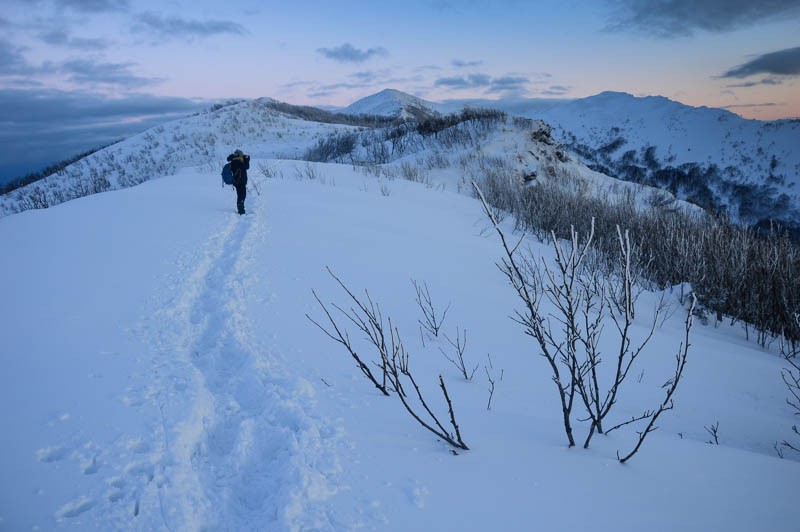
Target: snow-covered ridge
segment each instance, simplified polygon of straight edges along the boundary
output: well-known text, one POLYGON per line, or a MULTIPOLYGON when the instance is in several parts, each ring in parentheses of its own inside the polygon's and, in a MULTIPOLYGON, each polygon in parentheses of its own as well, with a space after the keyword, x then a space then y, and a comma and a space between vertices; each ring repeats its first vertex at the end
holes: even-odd
POLYGON ((329 124, 309 121, 275 110, 275 100, 264 98, 218 108, 210 112, 168 122, 96 152, 68 166, 59 172, 0 197, 0 216, 33 208, 44 208, 93 193, 129 187, 156 178, 172 175, 183 167, 203 168, 209 174, 217 177, 227 155, 237 148, 243 149, 255 158, 297 158, 320 137, 337 130, 353 128, 342 124, 329 124))
MULTIPOLYGON (((301 159, 309 156, 313 160, 368 164, 396 163, 395 168, 387 168, 386 172, 408 172, 409 164, 419 169, 411 178, 456 185, 463 188, 465 176, 478 179, 488 169, 481 145, 493 153, 502 154, 500 164, 520 181, 554 178, 562 171, 592 183, 592 189, 601 195, 620 188, 620 182, 590 170, 567 153, 552 137, 550 126, 539 120, 504 118, 500 120, 478 120, 478 130, 462 124, 431 136, 403 134, 410 129, 391 119, 382 127, 358 127, 347 123, 359 123, 352 115, 336 114, 307 107, 295 107, 266 98, 230 105, 202 114, 166 123, 85 157, 56 174, 0 197, 0 213, 5 215, 33 208, 47 207, 90 194, 132 186, 155 178, 172 175, 182 168, 200 168, 215 180, 228 153, 239 147, 255 158, 301 159), (341 153, 336 158, 312 156, 313 148, 344 135, 351 138, 353 152, 344 160, 341 153), (428 172, 436 167, 442 170, 444 165, 449 168, 460 167, 460 182, 447 176, 454 171, 428 172)), ((426 103, 395 91, 384 91, 371 101, 379 106, 361 106, 374 112, 382 105, 401 105, 409 115, 415 106, 426 103)), ((425 111, 417 117, 424 122, 431 117, 430 127, 441 128, 455 122, 431 111, 425 111)))

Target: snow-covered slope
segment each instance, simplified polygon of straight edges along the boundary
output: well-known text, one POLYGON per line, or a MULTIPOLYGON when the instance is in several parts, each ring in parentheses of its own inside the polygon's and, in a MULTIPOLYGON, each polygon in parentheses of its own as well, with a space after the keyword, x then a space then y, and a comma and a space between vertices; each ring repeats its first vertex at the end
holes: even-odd
MULTIPOLYGON (((623 467, 615 458, 636 443, 635 424, 594 440, 591 449, 566 449, 557 397, 543 358, 510 317, 517 305, 513 291, 495 265, 501 251, 476 201, 452 187, 369 175, 347 165, 253 159, 278 178, 253 177, 246 217, 235 216, 233 193, 219 187, 217 172, 189 169, 150 182, 0 219, 0 274, 7 282, 0 304, 3 342, 0 348, 0 528, 12 530, 477 530, 660 530, 795 531, 800 463, 776 457, 772 444, 790 436, 793 419, 780 375, 781 359, 745 340, 738 327, 694 325, 688 365, 674 402, 638 455, 623 467), (348 353, 314 326, 305 315, 326 323, 312 288, 324 303, 351 306, 325 267, 329 267, 359 296, 365 289, 402 336, 417 381, 435 413, 448 415, 437 376, 445 380, 468 451, 455 454, 408 416, 396 397, 384 397, 363 377, 348 353), (454 349, 446 339, 421 335, 412 279, 426 283, 438 309, 451 305, 442 328, 450 339, 467 338, 465 358, 479 370, 468 383, 442 354, 454 349), (706 428, 718 422, 719 445, 710 445, 706 428), (490 378, 496 383, 490 406, 490 378)), ((674 293, 666 293, 672 312, 656 331, 620 395, 614 421, 623 421, 662 401, 662 382, 671 374, 685 313, 674 293)), ((639 297, 634 334, 644 333, 658 293, 639 297)), ((536 255, 552 261, 551 249, 526 239, 536 255)), ((356 350, 373 361, 370 351, 359 343, 356 350)), ((361 336, 343 319, 355 343, 361 336)))
POLYGON ((725 110, 701 107, 696 109, 662 97, 635 98, 629 94, 609 92, 546 109, 531 111, 528 116, 542 119, 554 126, 554 136, 579 152, 590 162, 618 177, 655 184, 728 214, 748 224, 772 217, 800 223, 800 124, 800 120, 783 120, 768 122, 744 119, 725 110))
POLYGON ((350 126, 305 120, 276 110, 275 100, 264 98, 240 103, 164 124, 103 149, 68 166, 64 170, 11 193, 0 196, 0 216, 31 208, 43 208, 92 193, 128 187, 155 178, 173 174, 182 167, 203 167, 206 171, 219 173, 227 155, 238 147, 255 157, 298 157, 322 137, 335 131, 354 129, 350 126))
MULTIPOLYGON (((605 92, 595 96, 573 100, 532 100, 498 101, 478 99, 437 103, 415 101, 436 112, 457 112, 465 107, 498 108, 512 115, 544 120, 553 127, 553 137, 581 156, 594 169, 618 178, 659 187, 701 206, 751 225, 773 219, 800 226, 800 149, 800 120, 782 120, 767 122, 745 119, 722 109, 689 106, 661 97, 635 97, 625 93, 605 92)), ((360 101, 385 101, 388 109, 396 109, 412 97, 396 91, 386 91, 360 101)))

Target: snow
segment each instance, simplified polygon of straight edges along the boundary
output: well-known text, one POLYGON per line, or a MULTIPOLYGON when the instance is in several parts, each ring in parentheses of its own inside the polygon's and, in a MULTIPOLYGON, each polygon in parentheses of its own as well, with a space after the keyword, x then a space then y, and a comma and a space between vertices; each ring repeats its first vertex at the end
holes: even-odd
MULTIPOLYGON (((366 176, 349 165, 318 164, 315 179, 301 178, 306 163, 254 157, 252 166, 267 162, 283 178, 265 179, 253 171, 246 216, 236 216, 233 192, 220 188, 218 170, 183 166, 172 176, 0 219, 0 273, 6 281, 0 304, 2 335, 0 386, 0 529, 161 530, 586 530, 795 530, 800 516, 796 501, 800 462, 776 457, 772 444, 790 437, 793 418, 780 377, 781 359, 746 339, 738 326, 695 324, 685 378, 677 389, 675 409, 664 414, 638 455, 622 466, 615 453, 630 449, 636 436, 632 426, 594 439, 590 449, 566 448, 557 399, 544 359, 510 317, 518 302, 495 264, 502 252, 477 203, 449 181, 441 186, 366 176), (400 331, 420 385, 436 413, 447 416, 437 388, 440 373, 446 382, 468 450, 455 454, 407 415, 395 397, 384 397, 361 375, 349 355, 306 318, 325 319, 311 289, 327 304, 347 305, 346 296, 325 270, 328 266, 358 295, 366 289, 400 331), (445 340, 420 335, 412 279, 427 283, 436 306, 451 304, 443 329, 449 335, 468 330, 467 362, 481 366, 472 382, 466 382, 438 350, 451 348, 445 340), (719 422, 720 445, 710 445, 705 427, 719 422), (497 382, 489 411, 487 369, 497 382)), ((658 404, 681 337, 684 315, 675 293, 665 293, 673 309, 641 358, 641 379, 625 383, 615 420, 620 421, 658 404)), ((641 335, 658 294, 642 294, 635 328, 641 335)), ((529 240, 534 252, 552 260, 550 248, 529 240)))

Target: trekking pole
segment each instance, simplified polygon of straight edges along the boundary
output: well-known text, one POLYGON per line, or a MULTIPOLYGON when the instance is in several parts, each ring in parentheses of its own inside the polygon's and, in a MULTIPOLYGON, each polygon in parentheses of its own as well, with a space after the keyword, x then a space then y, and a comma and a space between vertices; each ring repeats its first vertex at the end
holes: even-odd
POLYGON ((261 195, 260 192, 260 190, 257 183, 255 179, 254 179, 251 181, 253 185, 255 190, 259 196, 261 195))

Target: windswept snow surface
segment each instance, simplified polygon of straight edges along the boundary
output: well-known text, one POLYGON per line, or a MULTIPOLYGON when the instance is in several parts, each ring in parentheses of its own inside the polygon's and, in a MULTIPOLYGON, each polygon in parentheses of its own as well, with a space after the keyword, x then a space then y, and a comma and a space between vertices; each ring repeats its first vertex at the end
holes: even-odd
MULTIPOLYGON (((365 177, 348 166, 318 165, 316 179, 301 180, 291 161, 269 161, 291 179, 260 180, 260 196, 250 187, 247 216, 234 215, 234 194, 220 188, 217 174, 188 169, 141 185, 0 219, 0 275, 7 281, 0 303, 3 342, 0 348, 0 530, 142 530, 797 530, 800 462, 776 457, 772 444, 790 436, 791 415, 777 357, 744 340, 738 328, 695 325, 687 372, 676 396, 676 410, 666 412, 638 455, 623 467, 614 457, 634 445, 634 427, 594 438, 591 449, 566 449, 557 398, 544 360, 509 316, 517 306, 512 291, 494 265, 501 251, 475 200, 447 188, 365 177), (464 438, 472 450, 455 454, 407 415, 395 397, 384 398, 359 372, 351 358, 306 318, 325 319, 311 292, 313 288, 324 302, 351 306, 325 268, 328 266, 358 295, 366 289, 402 334, 415 374, 432 408, 446 419, 446 410, 438 391, 438 374, 446 380, 464 438), (467 330, 467 363, 479 366, 472 382, 466 382, 440 352, 453 349, 445 339, 422 336, 411 278, 426 283, 438 308, 451 304, 443 329, 451 339, 467 330), (706 425, 719 422, 719 445, 710 445, 706 425), (497 381, 490 410, 487 372, 497 381)), ((684 314, 675 294, 667 293, 674 312, 659 328, 632 380, 622 389, 616 422, 658 405, 681 338, 684 314)), ((644 331, 656 294, 641 295, 636 332, 644 331)), ((534 251, 550 258, 549 249, 531 241, 534 251)))

